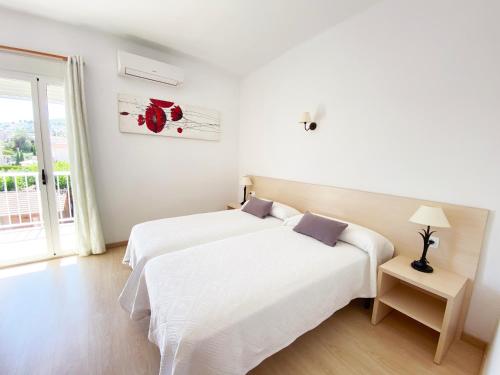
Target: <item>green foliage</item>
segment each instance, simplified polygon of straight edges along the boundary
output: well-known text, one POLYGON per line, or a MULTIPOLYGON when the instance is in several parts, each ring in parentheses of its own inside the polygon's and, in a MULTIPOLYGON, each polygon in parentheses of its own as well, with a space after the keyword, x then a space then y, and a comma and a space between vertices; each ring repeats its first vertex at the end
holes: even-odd
MULTIPOLYGON (((38 172, 38 164, 21 165, 24 160, 36 160, 36 150, 33 135, 25 129, 17 129, 14 133, 11 138, 5 141, 0 144, 0 149, 3 155, 11 158, 15 165, 0 165, 0 172, 38 172)), ((17 185, 17 190, 30 189, 36 189, 36 176, 20 176, 0 177, 0 191, 8 190, 9 191, 15 191, 17 185)), ((63 189, 67 189, 69 181, 67 176, 54 176, 54 180, 56 184, 56 188, 63 189)), ((53 172, 70 171, 69 163, 64 161, 57 161, 53 163, 53 172)))
POLYGON ((23 154, 18 150, 15 157, 15 163, 16 165, 20 165, 20 162, 24 160, 23 154))
POLYGON ((0 172, 7 172, 11 171, 16 172, 23 171, 30 172, 37 171, 36 165, 24 166, 0 165, 0 172))
MULTIPOLYGON (((68 162, 64 161, 56 161, 53 167, 55 171, 70 171, 70 167, 68 162)), ((68 186, 68 178, 65 176, 59 176, 57 177, 58 181, 60 190, 61 189, 66 189, 68 186)))
POLYGON ((14 156, 15 164, 18 165, 28 157, 36 155, 36 149, 34 144, 34 140, 30 139, 25 131, 21 129, 16 131, 12 138, 2 144, 2 151, 3 155, 10 156, 14 156))
MULTIPOLYGON (((27 188, 35 189, 36 181, 34 176, 23 177, 25 176, 14 177, 10 176, 11 177, 0 177, 0 192, 5 190, 5 184, 8 191, 15 191, 16 183, 19 191, 27 188)), ((13 166, 0 166, 0 172, 37 172, 38 168, 37 164, 23 166, 19 165, 13 166)), ((70 171, 69 163, 64 161, 56 161, 53 165, 53 171, 70 171)), ((57 182, 59 182, 59 189, 68 189, 68 176, 54 176, 54 180, 57 188, 57 182)))
POLYGON ((68 162, 64 161, 56 161, 54 164, 54 170, 57 171, 70 171, 70 166, 68 162))
POLYGON ((5 187, 7 187, 7 191, 15 191, 17 185, 18 190, 23 190, 27 188, 31 188, 35 191, 36 181, 35 176, 18 176, 14 177, 10 176, 11 177, 0 177, 0 191, 5 191, 5 187))
POLYGON ((28 152, 31 151, 31 143, 29 139, 28 138, 26 131, 20 129, 15 131, 15 133, 10 141, 10 148, 14 149, 20 151, 19 150, 28 152))
POLYGON ((33 147, 33 145, 31 141, 29 140, 25 140, 25 141, 20 148, 23 153, 32 153, 33 147))

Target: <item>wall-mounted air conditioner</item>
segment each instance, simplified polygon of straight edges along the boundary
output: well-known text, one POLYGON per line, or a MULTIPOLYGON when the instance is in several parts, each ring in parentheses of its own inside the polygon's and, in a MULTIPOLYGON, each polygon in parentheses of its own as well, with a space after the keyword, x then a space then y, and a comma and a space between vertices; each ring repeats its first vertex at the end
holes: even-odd
POLYGON ((121 51, 118 51, 118 69, 120 75, 134 77, 144 79, 174 86, 179 86, 184 80, 184 71, 181 69, 172 65, 133 54, 121 51))

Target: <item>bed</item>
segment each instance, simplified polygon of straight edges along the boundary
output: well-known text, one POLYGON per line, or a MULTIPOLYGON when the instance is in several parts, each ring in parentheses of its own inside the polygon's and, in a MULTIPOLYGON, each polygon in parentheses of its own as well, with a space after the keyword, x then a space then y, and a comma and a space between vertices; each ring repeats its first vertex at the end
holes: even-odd
POLYGON ((150 316, 149 340, 158 346, 161 354, 160 375, 223 374, 244 374, 269 356, 287 346, 302 334, 312 329, 355 298, 376 296, 376 266, 390 258, 394 249, 392 245, 381 245, 364 237, 353 241, 362 248, 340 240, 335 247, 329 247, 316 240, 293 231, 293 224, 278 227, 204 244, 155 258, 148 263, 141 274, 138 291, 130 318, 139 319, 150 316))
POLYGON ((142 223, 134 226, 131 232, 123 262, 133 269, 119 297, 119 302, 123 308, 129 312, 132 310, 132 306, 137 289, 139 277, 145 264, 156 256, 212 241, 274 227, 282 225, 284 219, 299 213, 299 211, 278 202, 274 202, 271 216, 261 219, 238 209, 198 214, 169 218, 142 223))

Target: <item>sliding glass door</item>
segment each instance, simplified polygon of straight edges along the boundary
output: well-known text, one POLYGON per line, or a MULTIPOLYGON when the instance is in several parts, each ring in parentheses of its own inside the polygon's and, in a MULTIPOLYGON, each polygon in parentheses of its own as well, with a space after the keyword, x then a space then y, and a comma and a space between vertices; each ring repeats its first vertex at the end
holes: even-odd
POLYGON ((56 79, 5 71, 0 71, 0 266, 13 264, 47 258, 72 252, 74 248, 73 200, 69 168, 68 147, 66 132, 63 82, 56 79))

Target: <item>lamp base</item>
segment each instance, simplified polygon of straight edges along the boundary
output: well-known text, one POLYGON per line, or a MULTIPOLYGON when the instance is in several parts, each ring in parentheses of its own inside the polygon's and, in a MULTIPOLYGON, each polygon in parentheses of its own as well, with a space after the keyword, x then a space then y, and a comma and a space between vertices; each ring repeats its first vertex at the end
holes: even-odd
POLYGON ((246 201, 247 196, 246 191, 246 184, 244 187, 243 201, 239 204, 243 205, 246 201))
POLYGON ((428 264, 426 260, 422 261, 423 260, 416 260, 411 263, 412 268, 413 268, 421 272, 427 273, 431 273, 433 272, 433 268, 429 265, 428 264))

